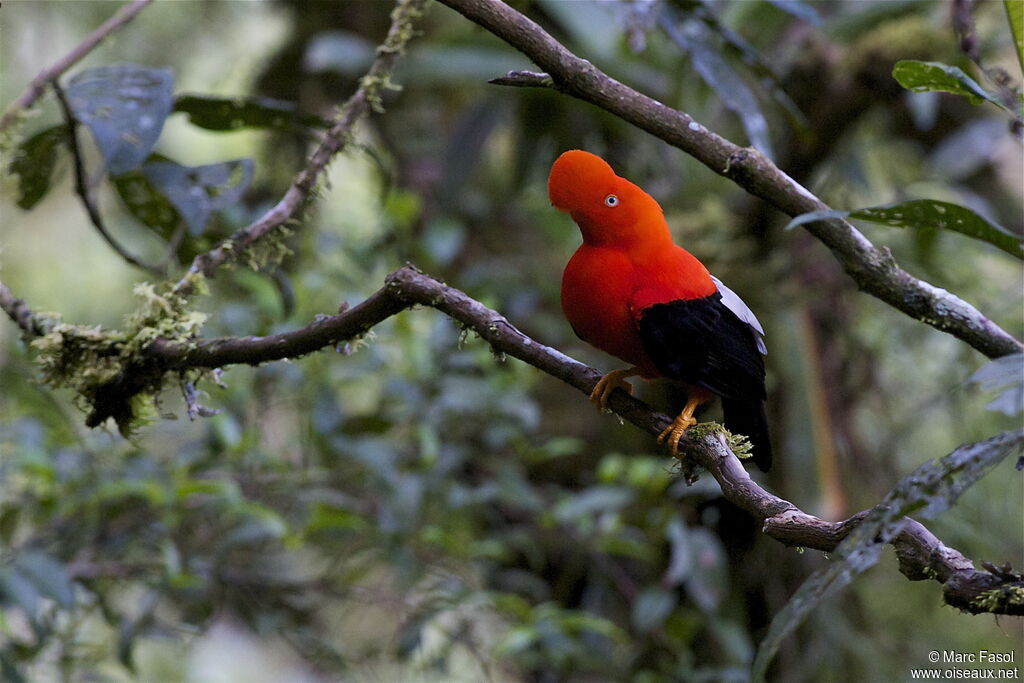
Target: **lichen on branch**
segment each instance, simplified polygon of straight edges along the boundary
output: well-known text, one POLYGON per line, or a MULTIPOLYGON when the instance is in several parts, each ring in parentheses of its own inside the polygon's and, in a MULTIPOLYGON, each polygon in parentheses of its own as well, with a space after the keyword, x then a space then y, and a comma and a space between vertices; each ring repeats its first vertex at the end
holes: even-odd
POLYGON ((187 345, 193 343, 206 319, 206 314, 189 309, 187 299, 173 292, 170 283, 158 286, 149 283, 139 283, 133 293, 142 300, 136 310, 127 315, 122 329, 105 329, 101 327, 56 322, 43 334, 32 341, 43 382, 51 387, 71 389, 78 406, 88 413, 87 425, 96 426, 112 416, 122 434, 129 434, 137 424, 139 413, 137 406, 152 398, 162 390, 167 369, 150 361, 145 352, 156 339, 171 340, 187 345), (112 386, 119 386, 124 390, 112 391, 112 386))

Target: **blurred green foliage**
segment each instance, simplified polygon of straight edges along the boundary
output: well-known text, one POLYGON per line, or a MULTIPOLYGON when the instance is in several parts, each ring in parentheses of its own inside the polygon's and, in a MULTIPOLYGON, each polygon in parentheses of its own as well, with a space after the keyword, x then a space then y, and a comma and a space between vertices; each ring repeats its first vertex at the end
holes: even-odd
MULTIPOLYGON (((830 561, 767 540, 747 515, 721 501, 713 480, 686 486, 651 440, 596 412, 568 386, 493 352, 434 311, 412 311, 387 321, 361 342, 289 362, 224 369, 222 387, 203 381, 201 401, 220 414, 189 422, 178 388, 168 387, 153 410, 160 418, 129 439, 85 427, 69 396, 41 386, 32 355, 10 323, 0 328, 0 677, 6 680, 322 680, 743 681, 770 621, 807 576, 830 561)), ((224 270, 197 304, 208 315, 204 335, 258 335, 293 329, 377 290, 386 274, 408 260, 502 312, 528 334, 606 371, 616 363, 574 339, 557 306, 560 271, 579 240, 575 227, 548 206, 543 180, 556 153, 576 146, 599 153, 661 201, 675 236, 751 304, 768 331, 770 412, 780 457, 765 485, 810 512, 838 517, 875 504, 919 463, 1019 424, 1019 416, 985 410, 994 397, 968 382, 985 359, 956 341, 857 292, 821 245, 689 158, 603 112, 552 92, 488 87, 485 80, 530 64, 520 55, 442 6, 434 6, 395 78, 403 86, 357 134, 308 209, 280 268, 224 270)), ((1021 149, 999 109, 975 107, 957 96, 907 92, 890 76, 898 59, 921 59, 969 67, 939 2, 558 2, 514 2, 582 57, 736 141, 769 144, 780 166, 836 207, 853 209, 918 198, 960 204, 1021 236, 1021 149)), ((170 244, 182 210, 142 171, 129 171, 100 193, 101 209, 117 239, 157 261, 173 247, 180 262, 269 209, 303 163, 319 126, 353 88, 387 27, 390 4, 290 2, 155 4, 80 67, 127 63, 175 69, 175 104, 153 152, 191 168, 251 157, 254 171, 245 197, 211 207, 207 232, 170 244)), ((131 286, 141 277, 99 241, 72 192, 59 111, 51 96, 26 123, 3 195, 2 279, 36 310, 59 310, 66 321, 115 327, 136 307, 131 286)), ((780 680, 900 680, 933 649, 1006 651, 1020 643, 1021 623, 966 616, 941 605, 938 583, 908 583, 887 551, 880 564, 816 610, 783 645, 770 673, 780 680)), ((962 296, 1020 337, 1020 262, 994 246, 945 231, 861 226, 910 271, 962 296)), ((1005 462, 929 527, 972 559, 1024 565, 1021 477, 1005 462)), ((15 3, 0 15, 11 41, 2 42, 2 102, 118 6, 98 3, 15 3)), ((998 3, 977 3, 974 15, 983 56, 1021 78, 1005 15, 998 3)), ((643 395, 663 408, 679 400, 668 387, 652 386, 643 395)), ((80 132, 91 165, 103 154, 80 132)))

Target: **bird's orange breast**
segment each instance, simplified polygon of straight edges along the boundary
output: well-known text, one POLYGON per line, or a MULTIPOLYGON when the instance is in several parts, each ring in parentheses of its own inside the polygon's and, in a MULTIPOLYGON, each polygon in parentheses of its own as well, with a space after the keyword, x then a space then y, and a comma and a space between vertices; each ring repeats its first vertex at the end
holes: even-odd
POLYGON ((563 275, 561 299, 563 311, 574 330, 582 339, 608 353, 640 369, 644 377, 655 377, 660 375, 644 352, 638 333, 631 301, 636 289, 636 275, 634 265, 627 255, 616 250, 590 246, 584 243, 576 252, 566 267, 563 275))
POLYGON ((637 323, 642 311, 653 304, 707 296, 715 292, 715 286, 703 265, 685 250, 671 244, 642 255, 611 247, 599 247, 584 243, 575 253, 564 271, 562 285, 562 302, 563 312, 575 331, 582 339, 608 353, 638 367, 645 378, 658 377, 660 373, 644 350, 637 323))

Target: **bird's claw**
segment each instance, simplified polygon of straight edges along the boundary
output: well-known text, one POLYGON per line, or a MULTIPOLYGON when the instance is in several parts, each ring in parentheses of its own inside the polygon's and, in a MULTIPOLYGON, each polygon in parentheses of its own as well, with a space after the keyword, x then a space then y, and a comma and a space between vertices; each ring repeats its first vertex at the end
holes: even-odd
POLYGON ((601 410, 607 410, 609 397, 615 389, 621 389, 632 396, 633 390, 632 385, 624 380, 627 377, 633 376, 637 373, 631 367, 630 369, 618 370, 612 371, 601 377, 595 386, 589 397, 590 401, 601 410))
POLYGON ((696 424, 697 420, 689 415, 681 414, 674 419, 672 423, 661 432, 657 438, 658 444, 666 442, 669 446, 672 457, 678 457, 678 445, 680 440, 689 428, 696 424))

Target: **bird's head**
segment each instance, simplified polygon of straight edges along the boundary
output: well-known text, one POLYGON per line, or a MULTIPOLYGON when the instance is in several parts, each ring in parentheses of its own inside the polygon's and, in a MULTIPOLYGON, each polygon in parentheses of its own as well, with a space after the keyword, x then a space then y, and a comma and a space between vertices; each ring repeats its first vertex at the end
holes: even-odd
POLYGON ((626 245, 638 239, 649 239, 653 233, 668 235, 660 207, 652 197, 631 182, 615 174, 607 162, 592 153, 580 150, 572 150, 562 153, 552 166, 548 181, 548 193, 552 205, 559 210, 570 214, 580 228, 586 242, 595 245, 626 245))

